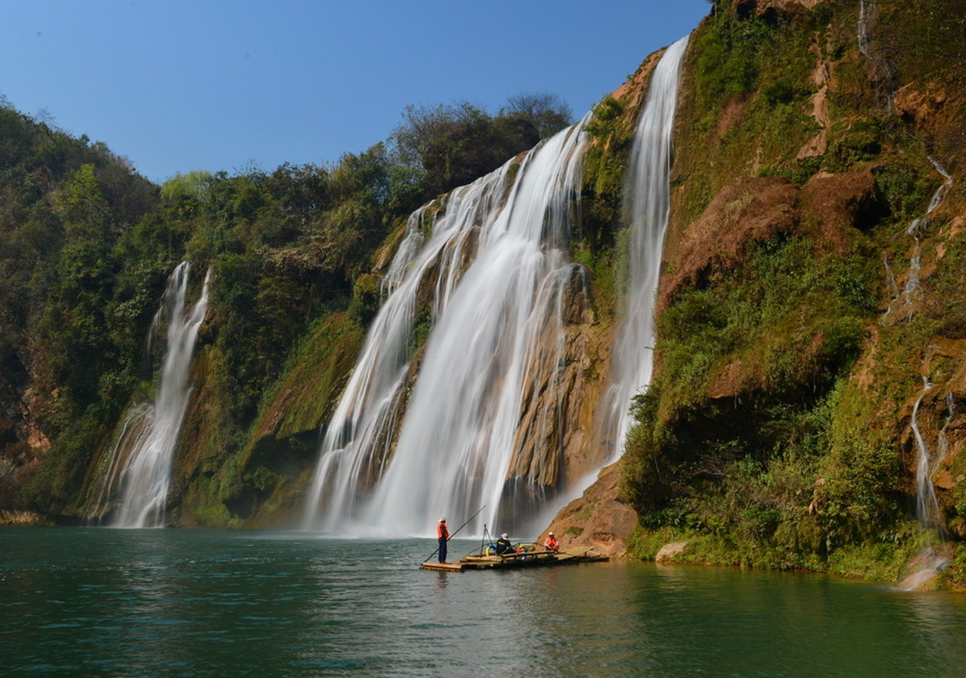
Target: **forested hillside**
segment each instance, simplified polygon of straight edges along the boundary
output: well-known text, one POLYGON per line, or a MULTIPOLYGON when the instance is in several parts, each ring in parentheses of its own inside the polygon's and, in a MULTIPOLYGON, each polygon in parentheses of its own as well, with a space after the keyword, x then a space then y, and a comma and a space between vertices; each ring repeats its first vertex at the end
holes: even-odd
MULTIPOLYGON (((313 374, 291 375, 312 404, 285 414, 304 441, 295 438, 271 452, 268 467, 300 471, 314 459, 317 431, 347 373, 379 299, 379 282, 368 273, 385 238, 395 238, 409 213, 429 198, 480 176, 569 123, 570 111, 552 95, 520 95, 495 116, 468 104, 407 109, 392 139, 334 162, 236 174, 189 171, 154 187, 100 142, 76 139, 16 111, 8 102, 0 110, 0 267, 0 347, 3 369, 0 373, 0 507, 72 521, 91 514, 99 480, 127 411, 153 396, 161 356, 157 341, 149 353, 149 332, 168 275, 183 259, 212 272, 212 304, 203 329, 194 382, 199 384, 178 462, 182 482, 171 505, 180 506, 183 492, 194 495, 195 509, 184 523, 228 524, 234 507, 248 515, 248 493, 272 494, 274 477, 258 463, 246 474, 250 428, 286 376, 286 364, 299 365, 299 352, 307 354, 313 374), (197 486, 214 477, 218 483, 198 496, 197 486)), ((196 298, 203 275, 191 281, 196 298)))
MULTIPOLYGON (((532 452, 505 480, 552 494, 568 484, 566 465, 582 469, 626 442, 625 456, 553 524, 564 543, 587 543, 646 558, 821 571, 896 581, 914 556, 935 564, 937 586, 961 587, 966 579, 966 267, 966 124, 966 17, 960 0, 718 0, 690 38, 681 73, 670 175, 670 209, 657 302, 654 378, 632 404, 637 423, 625 442, 598 437, 590 412, 602 400, 615 329, 623 317, 629 264, 626 178, 636 127, 659 55, 649 55, 635 74, 596 106, 587 126, 575 228, 558 244, 574 264, 562 308, 561 376, 528 383, 515 444, 532 452), (539 466, 541 445, 556 454, 552 467, 539 466), (545 410, 557 418, 534 434, 545 410)), ((7 521, 77 521, 109 517, 114 505, 104 492, 130 412, 156 395, 161 347, 148 339, 166 280, 180 261, 192 262, 191 300, 201 294, 202 271, 211 271, 210 299, 191 369, 192 388, 177 446, 166 523, 172 526, 279 526, 297 520, 319 453, 319 445, 385 295, 390 263, 408 237, 406 219, 421 205, 428 220, 446 212, 455 190, 503 166, 508 186, 524 169, 524 153, 573 121, 570 111, 551 96, 521 96, 494 116, 469 104, 407 109, 392 138, 334 162, 236 173, 187 172, 155 187, 103 144, 72 138, 5 105, 0 111, 0 505, 7 521)), ((401 398, 409 397, 436 315, 429 287, 417 293, 401 398)), ((481 228, 478 223, 454 268, 467 268, 481 228)), ((400 430, 395 423, 383 435, 390 451, 400 430)))

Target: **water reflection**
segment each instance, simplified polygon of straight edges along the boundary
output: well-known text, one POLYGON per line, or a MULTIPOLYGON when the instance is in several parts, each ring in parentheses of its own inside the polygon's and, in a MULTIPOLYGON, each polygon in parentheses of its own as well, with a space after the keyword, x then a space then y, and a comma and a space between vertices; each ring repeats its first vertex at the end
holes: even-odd
POLYGON ((415 570, 430 540, 397 543, 323 540, 294 535, 144 530, 0 530, 0 651, 7 673, 46 676, 406 676, 499 674, 538 670, 542 676, 766 676, 878 678, 946 675, 966 662, 966 599, 957 596, 895 592, 887 587, 808 576, 730 570, 613 563, 512 572, 441 573, 415 570))

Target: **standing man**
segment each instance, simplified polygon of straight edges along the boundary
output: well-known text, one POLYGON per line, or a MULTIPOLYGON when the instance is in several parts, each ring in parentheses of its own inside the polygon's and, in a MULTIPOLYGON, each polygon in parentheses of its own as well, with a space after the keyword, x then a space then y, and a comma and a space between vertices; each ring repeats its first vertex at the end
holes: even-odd
POLYGON ((441 517, 439 521, 437 530, 438 536, 438 545, 439 563, 445 563, 447 554, 447 542, 449 538, 449 532, 446 523, 446 517, 441 517))

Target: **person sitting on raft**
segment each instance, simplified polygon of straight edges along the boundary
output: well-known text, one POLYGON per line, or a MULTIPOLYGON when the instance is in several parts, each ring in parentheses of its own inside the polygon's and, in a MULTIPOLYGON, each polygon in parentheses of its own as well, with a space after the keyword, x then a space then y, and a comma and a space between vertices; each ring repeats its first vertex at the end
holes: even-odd
POLYGON ((507 533, 502 533, 500 539, 496 542, 495 549, 497 556, 501 556, 507 553, 513 553, 513 548, 511 542, 509 541, 507 533))
POLYGON ((545 549, 551 551, 559 551, 560 547, 555 537, 553 531, 549 532, 546 540, 544 544, 545 549))

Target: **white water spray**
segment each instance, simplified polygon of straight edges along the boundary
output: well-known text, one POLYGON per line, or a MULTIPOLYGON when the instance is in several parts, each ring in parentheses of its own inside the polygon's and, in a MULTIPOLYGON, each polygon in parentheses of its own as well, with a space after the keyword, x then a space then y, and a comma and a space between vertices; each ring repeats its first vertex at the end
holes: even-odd
POLYGON ((498 512, 520 413, 520 399, 534 335, 553 313, 547 310, 575 269, 559 248, 574 219, 585 136, 580 123, 548 140, 523 159, 512 182, 509 177, 513 162, 451 194, 435 216, 430 236, 425 240, 425 210, 411 217, 408 233, 387 275, 391 292, 375 320, 351 381, 325 434, 320 460, 307 506, 306 526, 334 530, 364 531, 366 525, 395 534, 420 534, 442 511, 471 514, 484 503, 489 507, 478 522, 492 521, 498 512), (404 389, 411 377, 409 349, 418 294, 432 291, 432 326, 415 383, 404 389), (405 400, 405 418, 400 425, 398 417, 405 400))
MULTIPOLYGON (((543 489, 531 473, 509 478, 521 423, 522 395, 536 383, 557 384, 566 362, 562 299, 570 288, 583 285, 583 270, 569 261, 561 247, 573 224, 580 190, 583 151, 586 143, 582 122, 539 145, 516 168, 513 162, 451 194, 432 217, 426 208, 411 217, 406 237, 388 271, 384 289, 389 295, 375 319, 353 375, 326 431, 306 510, 304 528, 355 534, 423 534, 441 514, 468 515, 487 507, 467 530, 480 535, 483 525, 526 517, 513 504, 521 495, 539 498, 543 489), (418 300, 429 295, 432 300, 431 330, 418 366, 410 352, 418 300)), ((627 318, 633 327, 622 332, 623 365, 633 372, 611 395, 615 411, 627 412, 632 394, 648 383, 651 368, 649 346, 653 341, 653 303, 668 208, 669 141, 676 102, 678 72, 688 39, 684 39, 668 49, 655 71, 632 162, 635 176, 627 192, 646 194, 629 202, 635 234, 627 318)), ((543 417, 537 417, 535 426, 550 430, 559 425, 562 394, 552 394, 543 417)), ((628 425, 618 416, 620 431, 622 436, 628 425)))
POLYGON ((888 279, 894 292, 894 297, 880 320, 881 325, 887 324, 895 312, 900 320, 908 320, 914 313, 914 306, 919 288, 922 253, 922 232, 936 208, 941 204, 946 194, 953 184, 952 176, 931 156, 930 161, 943 178, 943 182, 933 195, 924 215, 913 220, 905 230, 905 234, 913 239, 913 244, 909 267, 903 288, 900 293, 891 267, 885 255, 883 259, 888 279))
POLYGON ((631 229, 631 263, 626 312, 613 351, 612 371, 613 383, 606 404, 614 452, 612 458, 616 459, 623 451, 623 442, 633 423, 630 408, 632 398, 647 388, 651 378, 655 337, 654 316, 664 239, 670 211, 670 176, 672 136, 675 116, 680 68, 689 40, 686 36, 669 47, 654 71, 645 107, 638 124, 625 191, 625 213, 631 229))
POLYGON ((920 430, 918 420, 919 409, 924 398, 934 387, 927 377, 923 376, 923 387, 914 405, 911 420, 911 427, 917 447, 916 479, 917 483, 917 517, 923 526, 928 527, 937 525, 940 512, 931 477, 931 456, 929 448, 920 430))
POLYGON ((141 414, 143 423, 135 427, 137 435, 120 476, 122 497, 113 522, 113 526, 134 528, 163 526, 165 506, 170 480, 175 447, 190 393, 188 371, 198 332, 206 311, 210 271, 206 277, 200 299, 189 309, 185 309, 190 263, 182 262, 171 276, 152 330, 163 321, 167 322, 165 358, 156 402, 141 414))

